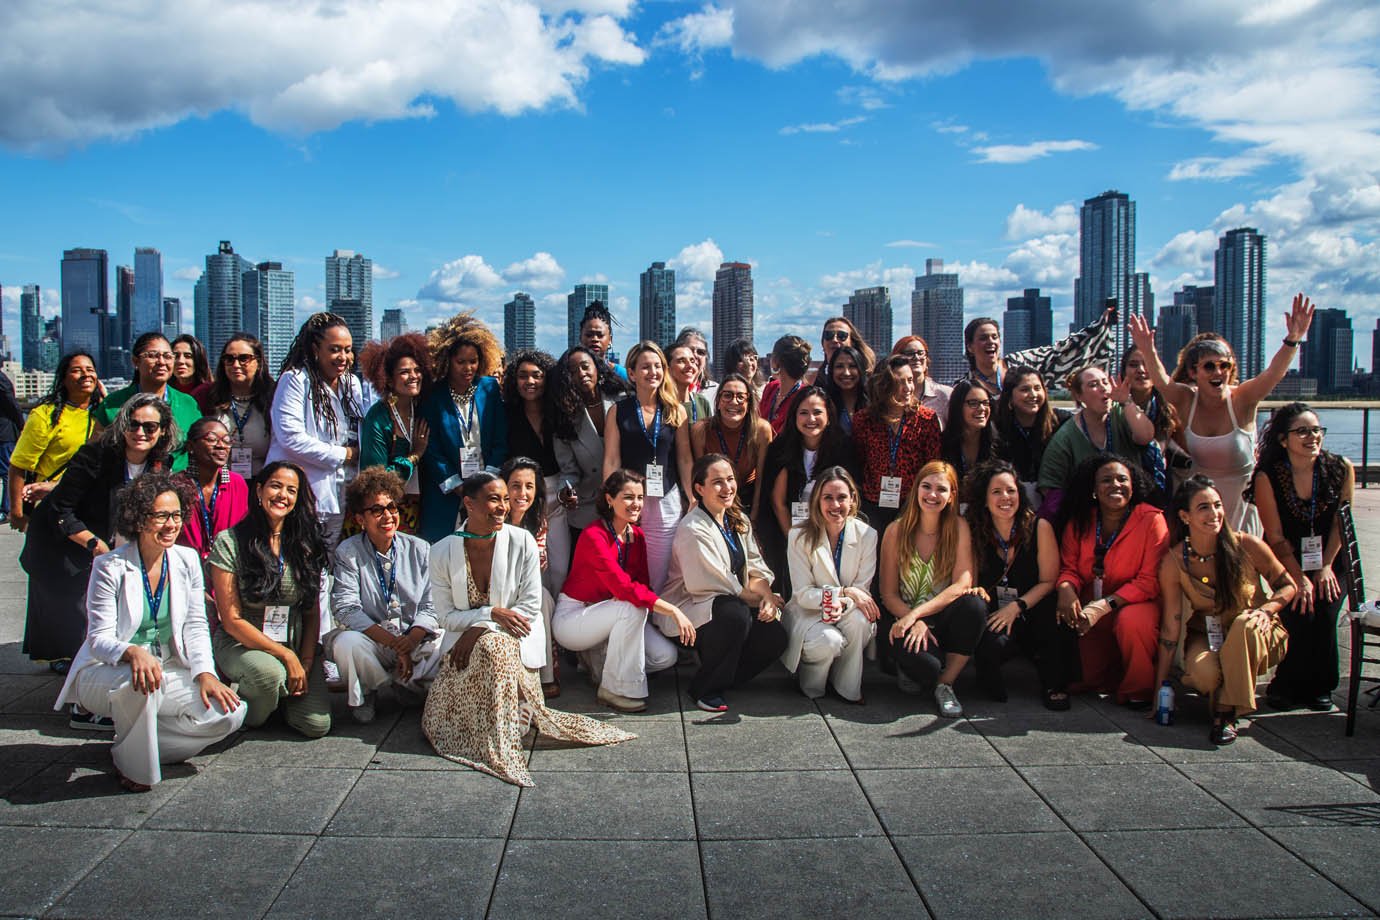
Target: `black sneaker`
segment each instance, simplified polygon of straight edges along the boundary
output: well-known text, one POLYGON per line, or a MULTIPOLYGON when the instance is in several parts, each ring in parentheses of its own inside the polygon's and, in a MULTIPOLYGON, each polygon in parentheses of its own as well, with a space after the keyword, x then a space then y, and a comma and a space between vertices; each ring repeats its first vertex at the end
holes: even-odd
POLYGON ((1330 693, 1323 693, 1309 699, 1306 704, 1308 709, 1315 712, 1331 712, 1334 707, 1333 699, 1330 693))
POLYGON ((69 727, 78 730, 98 732, 108 732, 113 733, 115 729, 112 718, 99 716, 84 709, 74 703, 70 710, 69 727))

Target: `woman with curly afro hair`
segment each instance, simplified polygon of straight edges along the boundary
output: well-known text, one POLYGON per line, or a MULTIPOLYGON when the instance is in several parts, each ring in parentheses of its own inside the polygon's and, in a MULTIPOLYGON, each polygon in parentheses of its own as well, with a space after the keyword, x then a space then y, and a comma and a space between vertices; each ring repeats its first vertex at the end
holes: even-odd
POLYGON ((420 489, 419 467, 429 442, 429 429, 420 412, 421 403, 431 384, 431 354, 426 338, 420 333, 408 332, 384 342, 371 342, 361 351, 360 364, 363 375, 381 397, 363 418, 360 440, 360 470, 378 466, 396 473, 404 484, 404 493, 398 503, 401 517, 398 530, 416 535, 419 523, 420 489))

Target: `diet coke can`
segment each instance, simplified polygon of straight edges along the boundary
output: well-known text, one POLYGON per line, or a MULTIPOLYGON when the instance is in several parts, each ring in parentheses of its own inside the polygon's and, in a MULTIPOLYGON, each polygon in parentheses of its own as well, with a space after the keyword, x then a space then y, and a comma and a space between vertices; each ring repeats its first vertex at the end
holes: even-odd
POLYGON ((822 590, 821 611, 823 621, 827 623, 834 623, 839 620, 840 614, 838 595, 839 588, 835 586, 823 586, 822 590))

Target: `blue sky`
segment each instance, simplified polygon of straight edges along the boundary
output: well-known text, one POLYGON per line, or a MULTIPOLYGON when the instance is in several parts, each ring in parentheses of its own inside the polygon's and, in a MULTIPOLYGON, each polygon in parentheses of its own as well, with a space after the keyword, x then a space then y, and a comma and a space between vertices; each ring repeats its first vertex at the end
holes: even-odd
POLYGON ((909 290, 928 257, 958 268, 970 315, 1000 312, 1007 296, 1037 285, 1054 298, 1057 326, 1068 321, 1077 266, 1077 204, 1111 187, 1138 201, 1138 267, 1151 272, 1158 304, 1185 282, 1210 282, 1216 237, 1231 226, 1256 225, 1271 238, 1269 308, 1274 326, 1296 289, 1352 312, 1362 366, 1368 366, 1380 284, 1380 79, 1376 79, 1380 13, 1361 2, 1166 2, 1123 9, 1095 0, 1073 0, 1037 11, 992 0, 961 5, 858 0, 844 19, 824 0, 636 4, 628 0, 344 0, 276 3, 147 0, 131 12, 25 0, 0 7, 0 199, 0 271, 7 333, 16 341, 19 286, 37 282, 55 311, 61 250, 79 245, 109 249, 112 266, 131 263, 135 245, 163 251, 167 293, 187 304, 203 258, 224 238, 251 260, 280 260, 295 271, 301 313, 323 300, 323 258, 335 248, 358 250, 375 260, 375 314, 400 303, 415 327, 470 306, 501 328, 501 304, 520 288, 539 299, 539 345, 563 347, 564 295, 579 280, 609 280, 623 348, 636 336, 637 275, 656 259, 678 268, 679 322, 707 326, 713 268, 724 258, 754 263, 760 348, 785 331, 814 330, 857 286, 889 285, 899 334, 909 331, 909 290))

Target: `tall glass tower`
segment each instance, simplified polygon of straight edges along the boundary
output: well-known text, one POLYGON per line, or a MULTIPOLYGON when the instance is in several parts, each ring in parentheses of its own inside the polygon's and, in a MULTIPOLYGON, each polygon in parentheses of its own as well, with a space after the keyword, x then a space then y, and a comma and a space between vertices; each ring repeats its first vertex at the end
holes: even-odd
POLYGON ((132 345, 132 340, 145 332, 163 329, 163 277, 160 250, 148 247, 137 247, 134 252, 134 287, 129 320, 130 328, 130 341, 125 343, 125 347, 132 345))
POLYGON ((216 254, 206 256, 204 274, 206 322, 205 335, 201 340, 213 362, 217 359, 230 336, 240 330, 244 314, 243 275, 254 267, 247 259, 235 253, 230 241, 221 241, 216 254))
POLYGON ((1125 348, 1127 337, 1125 321, 1128 312, 1139 312, 1148 291, 1148 282, 1143 285, 1135 277, 1135 239, 1136 205, 1126 194, 1110 190, 1084 201, 1080 214, 1080 247, 1079 276, 1075 281, 1074 326, 1080 329, 1099 318, 1108 298, 1116 298, 1119 306, 1119 320, 1114 341, 1115 352, 1119 355, 1125 348))
POLYGON ((963 331, 964 319, 964 292, 955 273, 943 273, 943 259, 926 259, 926 275, 916 277, 911 299, 912 313, 912 332, 924 339, 929 349, 929 376, 939 383, 951 383, 966 373, 968 368, 964 353, 963 331))
POLYGON ((109 309, 108 255, 105 250, 78 248, 64 251, 61 267, 61 348, 64 352, 80 349, 92 355, 97 363, 97 371, 104 377, 124 370, 106 367, 105 342, 109 309))
POLYGON ((716 377, 723 375, 723 353, 730 343, 742 339, 752 342, 754 334, 754 288, 750 264, 742 262, 723 262, 717 270, 713 289, 710 355, 716 377))
POLYGON ((674 269, 668 269, 665 262, 654 262, 640 276, 639 319, 639 340, 652 340, 664 348, 671 343, 676 334, 676 275, 674 269))
POLYGON ((262 342, 271 373, 276 374, 288 351, 295 333, 295 280, 293 271, 284 270, 280 262, 262 262, 242 275, 243 311, 241 329, 258 337, 262 342))
POLYGON ((1220 238, 1215 258, 1215 286, 1214 323, 1216 330, 1228 340, 1237 356, 1240 379, 1245 380, 1258 375, 1264 367, 1264 338, 1266 286, 1266 238, 1254 228, 1246 227, 1230 230, 1220 238))
POLYGON ((356 351, 373 338, 374 324, 372 306, 372 260, 354 251, 337 249, 325 259, 325 280, 327 309, 340 315, 347 321, 356 351))
POLYGON ((504 304, 504 346, 509 355, 521 350, 535 349, 535 306, 533 298, 525 292, 516 292, 512 300, 504 304))
POLYGON ((581 319, 588 306, 596 301, 602 302, 607 309, 609 305, 609 288, 608 284, 590 283, 575 284, 573 291, 567 296, 568 348, 579 343, 581 319))
POLYGON ((844 306, 843 316, 857 327, 863 339, 879 354, 889 353, 893 340, 893 313, 890 292, 885 286, 856 289, 844 306))

